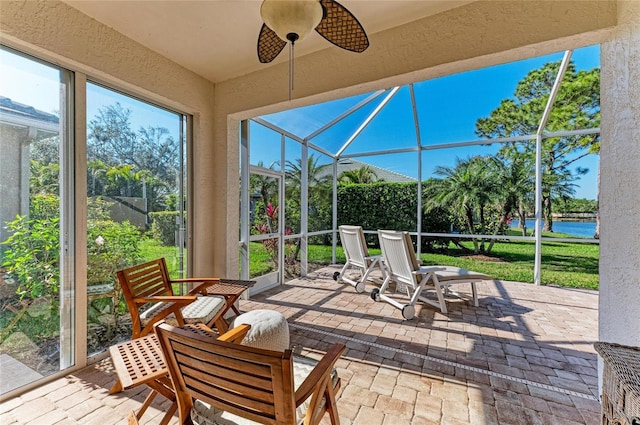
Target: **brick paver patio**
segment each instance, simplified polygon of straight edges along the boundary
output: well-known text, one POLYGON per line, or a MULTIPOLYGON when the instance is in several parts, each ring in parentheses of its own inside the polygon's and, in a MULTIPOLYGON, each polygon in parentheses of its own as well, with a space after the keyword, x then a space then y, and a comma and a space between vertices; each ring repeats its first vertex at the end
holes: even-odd
MULTIPOLYGON (((578 424, 597 425, 600 418, 597 375, 597 358, 592 344, 597 340, 598 292, 490 280, 478 284, 480 306, 476 308, 453 298, 449 303, 449 313, 444 315, 429 306, 417 307, 417 317, 410 321, 404 321, 399 310, 384 302, 375 303, 367 293, 357 294, 353 287, 334 282, 331 277, 336 268, 328 267, 304 279, 296 279, 283 286, 241 301, 241 309, 245 311, 261 308, 276 309, 288 318, 294 350, 313 356, 321 355, 333 342, 343 342, 348 347, 338 365, 342 386, 338 406, 342 425, 448 424, 534 424, 551 425, 578 424)), ((0 424, 122 424, 129 412, 140 405, 147 391, 142 387, 109 396, 108 391, 115 379, 110 360, 95 365, 0 404, 0 424)), ((169 403, 159 396, 140 422, 158 424, 169 403)))

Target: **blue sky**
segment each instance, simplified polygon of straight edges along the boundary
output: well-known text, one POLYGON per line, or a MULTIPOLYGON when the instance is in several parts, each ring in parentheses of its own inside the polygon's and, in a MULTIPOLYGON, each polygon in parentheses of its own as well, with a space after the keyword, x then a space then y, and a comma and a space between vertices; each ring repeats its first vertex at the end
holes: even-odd
MULTIPOLYGON (((435 145, 476 140, 475 125, 478 118, 489 116, 503 99, 512 97, 517 84, 528 72, 550 62, 561 61, 564 51, 553 54, 443 77, 414 84, 422 145, 435 145)), ((416 146, 416 135, 408 87, 403 87, 346 150, 346 154, 361 153, 416 146)), ((355 97, 268 115, 263 118, 301 137, 305 137, 369 95, 365 94, 355 97)), ((334 154, 354 132, 382 99, 384 95, 350 117, 311 141, 334 154)), ((426 151, 423 155, 423 178, 429 178, 437 165, 454 166, 456 158, 465 158, 472 155, 494 153, 499 149, 497 145, 484 146, 426 151)), ((251 131, 251 164, 257 164, 261 159, 266 166, 279 159, 279 135, 252 122, 251 131)), ((389 155, 360 157, 356 159, 416 178, 417 174, 416 154, 389 155)), ((590 170, 576 182, 576 198, 596 199, 598 156, 591 155, 575 164, 590 170)), ((598 45, 575 50, 571 58, 578 69, 592 69, 600 66, 600 50, 598 45)), ((294 153, 286 152, 286 159, 291 160, 300 156, 297 146, 294 153)), ((330 162, 330 158, 323 155, 321 162, 330 162)), ((298 86, 305 81, 297 81, 298 86)), ((291 142, 287 146, 296 145, 291 142)))
MULTIPOLYGON (((28 105, 45 112, 57 114, 60 109, 60 70, 12 53, 6 50, 0 49, 0 95, 10 98, 14 101, 28 105)), ((180 120, 178 114, 155 106, 92 83, 87 83, 87 116, 88 122, 95 117, 99 108, 119 102, 123 107, 131 110, 131 124, 133 129, 137 131, 140 127, 159 126, 167 128, 175 139, 179 138, 180 120)))
MULTIPOLYGON (((478 118, 488 116, 501 100, 512 96, 517 83, 530 71, 548 62, 561 60, 563 52, 416 83, 415 88, 422 144, 429 145, 475 140, 475 123, 478 118)), ((0 50, 0 95, 50 113, 59 111, 59 70, 26 59, 5 50, 0 50)), ((411 111, 409 90, 405 87, 400 90, 346 151, 347 154, 416 146, 415 128, 411 111)), ((133 129, 150 126, 162 126, 169 129, 175 139, 179 133, 179 118, 176 114, 96 85, 89 84, 87 96, 88 120, 92 119, 100 107, 118 102, 133 111, 131 121, 133 129)), ((369 95, 362 95, 274 114, 264 118, 304 138, 369 95)), ((379 103, 384 94, 330 130, 317 137, 312 142, 335 153, 379 103)), ((280 136, 252 122, 251 163, 256 164, 260 161, 267 165, 280 160, 280 136)), ((423 156, 423 178, 429 178, 437 165, 454 166, 456 158, 464 158, 477 153, 494 153, 499 148, 495 145, 490 147, 474 147, 427 151, 423 156)), ((417 174, 416 154, 397 154, 372 157, 361 157, 357 159, 415 178, 417 174)), ((590 171, 577 182, 576 197, 596 199, 598 157, 592 155, 576 164, 590 171)), ((579 70, 599 67, 599 45, 573 51, 572 59, 579 70)), ((301 156, 300 145, 288 139, 286 143, 286 159, 293 160, 301 156)), ((321 163, 330 163, 330 157, 321 155, 321 163)), ((296 85, 305 84, 297 80, 296 85)))

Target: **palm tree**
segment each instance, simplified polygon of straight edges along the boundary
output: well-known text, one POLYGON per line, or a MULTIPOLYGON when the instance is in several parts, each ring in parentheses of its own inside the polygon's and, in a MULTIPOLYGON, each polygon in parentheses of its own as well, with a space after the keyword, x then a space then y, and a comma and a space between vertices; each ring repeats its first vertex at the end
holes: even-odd
POLYGON ((355 169, 343 171, 338 178, 339 182, 347 184, 370 184, 379 181, 377 175, 373 169, 367 165, 362 166, 362 167, 355 169))
MULTIPOLYGON (((479 224, 479 232, 484 234, 485 224, 485 209, 494 195, 495 190, 499 183, 493 179, 489 172, 488 161, 485 157, 475 156, 462 161, 457 157, 455 167, 438 166, 433 173, 444 178, 434 180, 429 188, 430 192, 427 203, 427 208, 442 207, 448 208, 460 217, 465 224, 467 232, 471 234, 477 233, 475 223, 477 217, 479 224)), ((479 247, 477 239, 473 237, 474 253, 484 251, 484 240, 479 247)))
MULTIPOLYGON (((309 211, 301 211, 301 214, 308 214, 310 228, 318 227, 323 227, 323 215, 316 212, 321 211, 326 211, 331 203, 331 174, 325 171, 329 164, 318 165, 320 158, 310 154, 307 160, 307 180, 309 207, 309 211), (317 213, 311 213, 312 210, 317 213)), ((303 163, 301 158, 297 158, 295 162, 291 161, 286 161, 287 169, 285 173, 286 181, 287 198, 291 204, 291 208, 300 211, 301 207, 301 194, 303 174, 303 163)), ((297 258, 300 250, 300 246, 298 243, 294 258, 297 258)))
MULTIPOLYGON (((330 182, 330 175, 328 175, 323 172, 330 164, 318 165, 320 157, 316 157, 312 154, 308 156, 307 165, 307 179, 309 187, 319 187, 326 185, 330 182)), ((302 172, 303 166, 302 159, 298 158, 295 162, 289 160, 286 162, 287 168, 285 174, 288 181, 288 186, 295 190, 300 190, 302 181, 302 172)))
MULTIPOLYGON (((533 190, 533 166, 525 155, 519 155, 510 160, 504 158, 496 157, 490 158, 492 179, 500 183, 496 192, 496 200, 499 204, 500 215, 493 232, 494 237, 505 226, 509 217, 517 210, 519 214, 520 222, 523 226, 523 236, 526 235, 525 212, 525 206, 533 190)), ((490 253, 496 239, 492 239, 487 249, 487 253, 490 253)))

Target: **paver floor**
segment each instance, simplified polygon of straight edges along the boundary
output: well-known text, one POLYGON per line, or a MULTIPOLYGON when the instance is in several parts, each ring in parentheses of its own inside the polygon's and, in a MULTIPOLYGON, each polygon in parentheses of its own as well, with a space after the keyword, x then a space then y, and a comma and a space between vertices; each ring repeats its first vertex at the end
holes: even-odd
MULTIPOLYGON (((473 307, 461 300, 449 299, 449 314, 442 314, 431 306, 417 306, 417 317, 409 321, 403 320, 400 310, 384 302, 374 302, 367 293, 359 294, 351 286, 335 282, 331 277, 338 268, 327 267, 304 278, 241 301, 241 311, 263 308, 279 310, 288 318, 293 350, 318 357, 334 342, 345 343, 347 349, 337 365, 343 383, 337 400, 342 425, 447 424, 536 424, 549 425, 580 424, 595 425, 599 423, 600 405, 598 398, 597 359, 593 344, 597 339, 598 292, 500 281, 486 281, 478 284, 479 307, 473 307)), ((0 424, 94 424, 104 425, 126 423, 126 414, 140 405, 147 391, 142 387, 109 396, 108 391, 115 379, 110 360, 106 360, 5 402, 0 407, 0 424)), ((140 423, 158 424, 169 403, 159 395, 140 423)), ((460 285, 461 293, 470 285, 460 285)))

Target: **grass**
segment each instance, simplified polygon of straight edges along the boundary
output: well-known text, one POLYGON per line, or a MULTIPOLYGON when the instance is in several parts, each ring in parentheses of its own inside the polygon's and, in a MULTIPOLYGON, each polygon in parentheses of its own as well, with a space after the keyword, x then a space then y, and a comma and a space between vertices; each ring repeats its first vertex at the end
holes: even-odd
MULTIPOLYGON (((534 267, 535 243, 527 241, 501 241, 495 243, 490 256, 472 256, 452 244, 445 252, 421 254, 424 265, 446 265, 464 268, 487 274, 496 279, 534 283, 534 267)), ((556 242, 543 242, 542 251, 541 284, 590 289, 598 289, 599 279, 599 246, 591 244, 556 242)), ((139 242, 144 259, 165 257, 172 277, 177 276, 178 261, 176 248, 163 246, 152 239, 143 239, 139 242)), ((269 254, 260 242, 250 245, 250 277, 260 276, 274 270, 269 254)), ((320 265, 330 265, 332 255, 332 246, 309 245, 308 262, 320 265)), ((342 248, 338 246, 336 252, 336 263, 341 264, 346 261, 342 248)), ((545 237, 569 237, 569 235, 555 233, 544 234, 545 237)), ((381 254, 379 249, 370 248, 371 255, 381 254)), ((470 241, 462 244, 471 248, 470 241)), ((510 231, 512 235, 520 235, 515 231, 510 231)))
MULTIPOLYGON (((163 257, 165 258, 170 277, 175 278, 179 278, 179 267, 178 248, 175 246, 162 246, 158 240, 151 238, 142 238, 139 242, 139 246, 143 260, 144 261, 148 261, 163 257)), ((187 249, 184 252, 184 265, 186 269, 187 253, 187 249)))
MULTIPOLYGON (((423 253, 421 257, 425 265, 446 265, 464 268, 487 274, 495 279, 534 283, 534 273, 535 243, 527 241, 501 241, 495 243, 490 255, 474 256, 452 244, 445 251, 436 253, 423 253)), ((598 290, 599 282, 599 246, 593 244, 558 242, 547 241, 542 244, 541 271, 541 284, 598 290)), ((251 276, 256 276, 252 273, 271 266, 269 259, 261 245, 252 243, 251 254, 251 276), (265 255, 260 253, 261 248, 265 255)), ((331 264, 331 246, 310 245, 308 255, 309 262, 324 265, 331 264)), ((346 261, 342 248, 338 246, 336 252, 336 263, 341 264, 346 261)), ((546 233, 542 236, 560 238, 572 236, 556 233, 546 233)), ((370 255, 381 254, 379 249, 369 248, 370 255)), ((471 241, 462 244, 471 248, 471 241)), ((519 235, 519 232, 512 231, 511 235, 519 235)))

